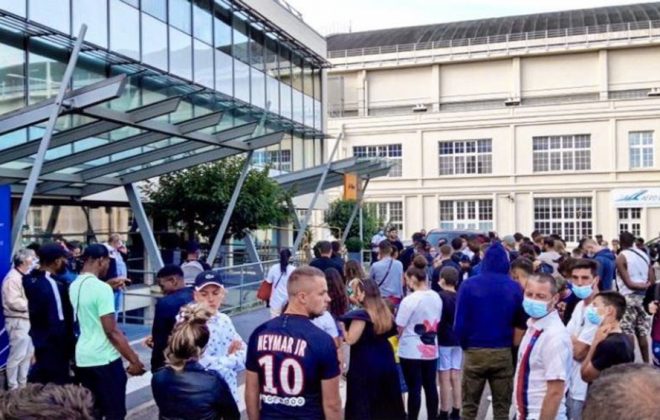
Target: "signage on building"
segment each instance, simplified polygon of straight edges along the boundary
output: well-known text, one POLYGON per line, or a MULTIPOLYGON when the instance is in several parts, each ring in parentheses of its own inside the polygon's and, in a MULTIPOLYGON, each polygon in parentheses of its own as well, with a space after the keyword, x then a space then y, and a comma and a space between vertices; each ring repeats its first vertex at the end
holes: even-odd
MULTIPOLYGON (((11 254, 11 190, 9 185, 0 185, 0 287, 3 280, 10 268, 11 254)), ((5 368, 9 351, 9 345, 7 333, 4 327, 5 323, 2 311, 0 311, 0 369, 5 368)))
POLYGON ((637 188, 635 189, 616 189, 612 191, 612 195, 615 208, 637 207, 660 207, 660 188, 637 188))
POLYGON ((344 200, 357 200, 358 196, 359 186, 358 178, 357 174, 353 173, 348 173, 344 175, 344 197, 343 195, 344 200))

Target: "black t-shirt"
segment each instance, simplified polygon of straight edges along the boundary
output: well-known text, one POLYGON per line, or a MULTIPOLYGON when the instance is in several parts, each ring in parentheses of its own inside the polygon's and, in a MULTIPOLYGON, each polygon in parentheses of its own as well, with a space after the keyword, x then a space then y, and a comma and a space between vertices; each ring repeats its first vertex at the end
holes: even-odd
POLYGON ((457 293, 443 290, 439 291, 442 302, 442 309, 441 320, 437 330, 438 342, 438 346, 459 346, 460 342, 453 329, 454 320, 456 307, 457 293))
POLYGON ((321 385, 322 381, 337 377, 340 373, 335 344, 331 336, 318 328, 307 318, 302 316, 285 314, 263 324, 254 331, 249 340, 246 365, 248 371, 255 372, 259 375, 261 410, 261 419, 324 419, 322 402, 321 385))
POLYGON ((634 347, 629 337, 622 333, 610 333, 602 342, 598 344, 594 352, 591 362, 594 368, 600 371, 619 364, 634 362, 635 357, 634 352, 634 347))
POLYGON ((334 268, 339 271, 343 278, 343 268, 342 264, 338 261, 332 258, 322 257, 313 259, 310 263, 310 266, 317 268, 325 273, 325 269, 326 270, 330 268, 334 268))

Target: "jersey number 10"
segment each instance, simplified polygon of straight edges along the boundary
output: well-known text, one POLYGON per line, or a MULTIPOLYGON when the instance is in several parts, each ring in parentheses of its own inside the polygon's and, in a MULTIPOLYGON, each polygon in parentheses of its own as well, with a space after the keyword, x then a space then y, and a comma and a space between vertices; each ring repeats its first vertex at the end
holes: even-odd
MULTIPOLYGON (((302 367, 296 359, 290 358, 286 358, 281 363, 278 376, 279 387, 288 395, 293 396, 298 396, 301 392, 304 384, 303 371, 302 367)), ((279 395, 278 389, 275 384, 274 369, 274 355, 264 355, 258 361, 259 365, 264 369, 264 378, 263 393, 274 395, 279 395)))

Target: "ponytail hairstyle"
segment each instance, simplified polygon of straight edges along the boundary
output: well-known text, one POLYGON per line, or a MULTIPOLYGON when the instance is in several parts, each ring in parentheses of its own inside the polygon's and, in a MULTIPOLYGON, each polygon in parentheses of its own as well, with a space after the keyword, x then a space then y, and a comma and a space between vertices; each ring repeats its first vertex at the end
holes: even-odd
POLYGON ((284 248, 280 250, 279 256, 279 260, 281 272, 282 274, 286 273, 287 269, 287 267, 292 256, 291 252, 288 248, 284 248))
POLYGON ((165 357, 169 366, 178 371, 182 370, 186 363, 191 360, 198 360, 201 356, 209 340, 210 334, 207 324, 208 319, 212 316, 212 313, 207 307, 200 304, 190 304, 182 307, 179 314, 180 320, 175 326, 169 338, 167 347, 165 351, 165 357))
POLYGON ((407 270, 405 274, 409 279, 413 280, 416 284, 422 283, 427 281, 427 267, 428 263, 425 257, 421 255, 417 255, 414 259, 411 265, 407 270))
POLYGON ((393 317, 392 313, 384 300, 382 299, 379 288, 375 281, 371 279, 367 279, 357 282, 355 288, 355 293, 364 292, 364 298, 362 305, 367 312, 374 326, 374 330, 376 334, 384 334, 391 330, 393 325, 393 317))

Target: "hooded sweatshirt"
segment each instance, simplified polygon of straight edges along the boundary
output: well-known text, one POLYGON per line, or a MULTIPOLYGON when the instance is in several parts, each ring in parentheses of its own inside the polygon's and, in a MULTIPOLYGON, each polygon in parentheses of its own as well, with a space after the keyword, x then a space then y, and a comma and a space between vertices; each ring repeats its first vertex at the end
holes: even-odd
POLYGON ((454 331, 458 338, 463 349, 474 348, 511 348, 513 344, 513 337, 514 327, 526 329, 526 317, 522 308, 523 293, 518 283, 514 282, 509 275, 510 266, 507 252, 500 243, 495 243, 489 247, 484 257, 480 274, 472 277, 463 282, 458 294, 454 331))
POLYGON ((609 249, 605 248, 596 253, 593 257, 598 263, 598 274, 600 279, 599 286, 599 290, 605 291, 608 290, 612 290, 613 282, 615 274, 615 265, 616 255, 609 249))

